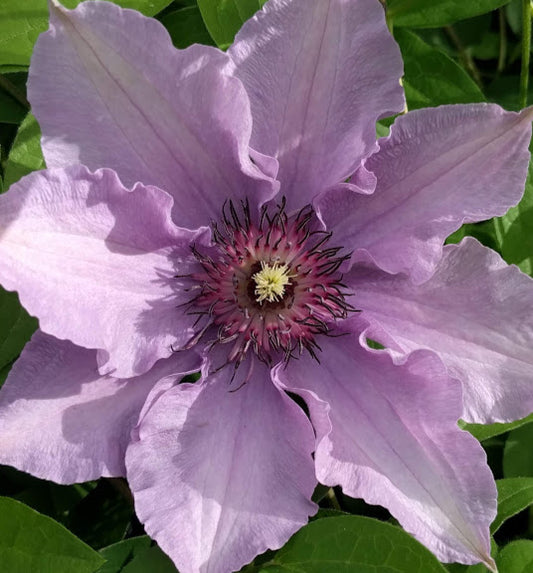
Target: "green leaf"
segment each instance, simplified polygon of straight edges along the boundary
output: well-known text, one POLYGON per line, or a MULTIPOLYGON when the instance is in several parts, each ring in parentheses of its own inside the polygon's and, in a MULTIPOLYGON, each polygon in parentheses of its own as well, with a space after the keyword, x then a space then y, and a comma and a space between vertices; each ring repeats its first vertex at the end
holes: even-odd
POLYGON ((8 366, 13 360, 17 358, 26 343, 36 329, 38 324, 36 319, 29 316, 20 304, 16 293, 12 292, 8 292, 0 287, 0 370, 8 366))
MULTIPOLYGON (((485 92, 488 100, 498 104, 508 111, 519 111, 521 108, 519 99, 520 85, 520 76, 517 74, 501 75, 485 87, 485 92)), ((533 85, 530 84, 528 91, 528 101, 533 101, 533 85)))
POLYGON ((94 548, 101 548, 120 541, 124 537, 133 516, 133 501, 129 490, 124 480, 117 477, 103 480, 99 480, 96 486, 70 513, 66 525, 74 534, 94 548))
POLYGON ((491 526, 491 533, 494 534, 505 521, 533 504, 533 478, 509 478, 496 481, 498 492, 498 514, 491 526))
POLYGON ((172 39, 174 45, 178 48, 182 49, 195 43, 210 45, 214 45, 213 40, 208 32, 203 20, 198 6, 189 6, 166 14, 159 19, 167 29, 172 39))
POLYGON ((407 30, 397 29, 395 33, 395 38, 400 46, 404 62, 405 73, 403 81, 407 100, 408 108, 411 109, 448 104, 478 102, 484 101, 484 96, 476 84, 464 70, 445 54, 439 50, 428 45, 415 34, 407 30))
POLYGON ((285 546, 276 553, 272 561, 266 563, 256 570, 266 573, 290 572, 295 573, 377 573, 446 573, 446 570, 429 551, 401 529, 387 523, 361 516, 343 516, 318 520, 309 524, 294 535, 285 546))
POLYGON ((40 143, 41 132, 37 122, 32 114, 28 114, 22 123, 18 131, 4 168, 4 190, 23 176, 35 170, 46 168, 42 153, 40 143))
POLYGON ((425 0, 387 0, 388 18, 392 21, 394 26, 403 26, 429 28, 445 26, 460 20, 490 12, 508 3, 510 0, 433 0, 429 2, 425 0))
POLYGON ((266 0, 198 0, 198 5, 208 31, 219 47, 225 49, 232 43, 235 35, 241 27, 243 23, 262 7, 266 0))
POLYGON ((8 123, 17 124, 21 123, 27 113, 27 109, 10 94, 0 87, 0 123, 8 123))
POLYGON ((533 276, 533 160, 529 165, 528 175, 523 198, 519 204, 511 209, 502 217, 495 220, 495 224, 499 234, 500 249, 503 257, 509 263, 517 264, 523 272, 533 276))
POLYGON ((512 0, 505 6, 505 12, 508 24, 513 31, 517 36, 521 35, 522 31, 522 0, 512 0))
POLYGON ((517 477, 526 477, 533 476, 533 449, 531 446, 533 443, 533 423, 530 423, 514 430, 510 433, 506 441, 503 456, 503 473, 506 478, 517 477))
POLYGON ((3 74, 18 73, 20 72, 27 73, 29 69, 27 65, 0 65, 0 73, 3 74))
MULTIPOLYGON (((18 2, 11 0, 0 0, 0 66, 29 66, 30 57, 36 40, 39 34, 48 28, 48 11, 47 0, 26 0, 18 2)), ((123 7, 136 9, 148 16, 154 15, 170 4, 172 0, 116 0, 115 3, 123 7)), ((62 4, 68 8, 74 8, 82 0, 63 0, 62 4)))
POLYGON ((533 541, 527 540, 518 540, 510 543, 501 550, 496 558, 496 562, 500 573, 530 573, 533 569, 533 541))
POLYGON ((533 413, 525 418, 509 423, 499 423, 487 425, 479 424, 461 424, 461 427, 469 432, 480 441, 483 441, 488 439, 508 432, 516 428, 520 427, 533 421, 533 413))
POLYGON ((124 571, 124 567, 133 560, 141 553, 150 548, 152 542, 148 536, 142 536, 121 541, 105 548, 100 551, 101 555, 106 561, 98 571, 97 573, 120 573, 124 571))
POLYGON ((108 547, 102 550, 101 554, 107 561, 96 573, 145 573, 149 571, 151 573, 178 573, 174 565, 168 556, 163 553, 156 545, 151 546, 151 540, 145 536, 135 538, 126 540, 108 547))
POLYGON ((1 387, 7 378, 8 375, 11 367, 11 364, 9 364, 4 367, 0 369, 0 387, 1 387))
POLYGON ((0 562, 4 572, 15 573, 94 573, 104 561, 100 555, 73 535, 61 525, 51 519, 40 514, 20 503, 8 498, 0 498, 0 562))
POLYGON ((466 223, 446 239, 446 244, 454 243, 458 243, 466 236, 471 236, 476 238, 484 245, 494 250, 499 251, 499 243, 496 234, 493 221, 491 220, 475 223, 466 223))

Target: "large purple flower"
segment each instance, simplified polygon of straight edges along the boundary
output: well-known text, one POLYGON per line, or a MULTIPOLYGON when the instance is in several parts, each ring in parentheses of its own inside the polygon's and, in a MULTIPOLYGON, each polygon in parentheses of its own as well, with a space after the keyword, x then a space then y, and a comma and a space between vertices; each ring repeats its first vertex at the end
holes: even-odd
POLYGON ((267 548, 279 548, 317 510, 310 497, 317 482, 342 486, 346 493, 382 505, 443 561, 484 562, 492 568, 488 527, 496 512, 496 488, 480 444, 456 425, 459 418, 477 422, 510 421, 533 411, 533 282, 473 239, 443 247, 444 239, 463 224, 501 215, 520 199, 528 166, 531 112, 509 113, 494 105, 451 106, 408 113, 397 119, 388 137, 375 142, 375 120, 402 111, 401 60, 378 0, 272 0, 242 28, 228 54, 202 45, 176 51, 158 21, 104 2, 85 2, 72 12, 52 1, 50 30, 39 38, 30 69, 29 98, 43 132, 42 147, 49 169, 26 177, 0 198, 0 283, 17 292, 28 311, 39 318, 40 328, 24 351, 0 393, 0 461, 44 478, 66 483, 124 475, 131 485, 139 518, 183 573, 234 571, 267 548), (286 393, 299 394, 309 406, 309 418, 286 393), (179 383, 184 374, 202 369, 196 384, 179 383), (371 350, 368 339, 380 342, 386 350, 371 350))

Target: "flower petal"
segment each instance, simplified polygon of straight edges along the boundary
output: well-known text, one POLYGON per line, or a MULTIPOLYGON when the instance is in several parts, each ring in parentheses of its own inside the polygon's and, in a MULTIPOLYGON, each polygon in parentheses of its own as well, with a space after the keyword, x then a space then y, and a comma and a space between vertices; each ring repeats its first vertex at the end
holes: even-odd
POLYGON ((126 458, 128 478, 134 496, 137 514, 151 537, 171 556, 181 573, 226 573, 237 570, 267 548, 278 549, 317 510, 310 498, 316 484, 311 453, 313 449, 313 431, 309 422, 298 406, 272 384, 267 367, 257 362, 250 380, 239 388, 229 383, 234 370, 229 366, 201 383, 180 385, 163 394, 142 420, 139 427, 139 441, 129 445, 126 458))
POLYGON ((418 351, 410 355, 402 365, 395 365, 386 352, 361 348, 354 333, 335 339, 321 339, 320 366, 310 358, 291 362, 286 370, 280 367, 275 374, 289 390, 302 394, 309 404, 317 438, 315 457, 318 481, 327 485, 341 485, 345 493, 388 508, 404 527, 426 545, 443 561, 484 562, 491 566, 489 526, 496 513, 496 488, 482 448, 472 436, 456 427, 461 410, 461 384, 450 378, 440 360, 429 351, 418 351), (329 405, 329 421, 325 415, 323 405, 317 398, 329 405))
POLYGON ((404 276, 394 277, 378 271, 353 270, 346 279, 356 294, 353 303, 363 310, 362 316, 373 325, 378 325, 390 335, 404 352, 409 352, 417 348, 428 348, 438 353, 452 375, 464 382, 464 420, 481 423, 508 422, 528 415, 533 409, 533 280, 514 266, 508 266, 497 253, 481 245, 475 239, 467 238, 460 244, 445 246, 442 260, 435 273, 428 281, 418 286, 414 285, 404 276))
POLYGON ((29 98, 43 133, 43 151, 48 167, 61 167, 81 163, 94 170, 103 167, 115 169, 126 186, 131 187, 137 181, 158 186, 179 199, 173 214, 178 224, 192 228, 207 224, 211 218, 218 218, 223 202, 228 198, 238 199, 248 195, 259 202, 268 200, 276 191, 273 182, 262 175, 248 157, 248 147, 252 123, 248 99, 241 83, 224 71, 230 60, 225 54, 211 47, 197 45, 182 51, 175 49, 165 28, 157 21, 107 2, 83 2, 73 11, 67 10, 53 0, 50 4, 50 30, 39 37, 32 60, 29 84, 29 98))
POLYGON ((359 166, 362 160, 375 150, 375 122, 379 118, 402 110, 404 106, 403 91, 399 83, 403 68, 399 50, 387 30, 382 6, 375 0, 270 0, 261 11, 244 24, 229 52, 236 65, 236 74, 243 82, 250 98, 254 120, 252 146, 260 152, 276 157, 280 165, 279 178, 290 207, 299 208, 310 202, 317 193, 348 178, 359 166))
POLYGON ((503 214, 520 200, 523 193, 530 155, 528 149, 531 133, 532 108, 517 113, 506 112, 496 105, 473 104, 440 107, 415 111, 396 119, 389 137, 380 141, 381 149, 366 162, 366 168, 377 176, 378 183, 374 194, 365 196, 340 189, 325 193, 317 202, 317 207, 328 229, 334 231, 336 243, 355 249, 352 261, 373 259, 382 269, 392 273, 406 272, 418 283, 430 277, 440 258, 445 238, 465 222, 475 222, 503 214))
POLYGON ((0 463, 10 465, 39 477, 61 483, 72 483, 96 479, 101 476, 125 476, 124 458, 131 431, 137 423, 140 411, 150 390, 163 378, 170 385, 187 373, 199 369, 201 360, 193 353, 181 354, 160 362, 146 374, 135 379, 121 380, 98 374, 96 352, 79 347, 67 341, 61 341, 37 331, 12 369, 0 393, 0 463))
POLYGON ((0 281, 7 290, 18 290, 22 303, 31 314, 38 317, 42 331, 62 339, 68 339, 81 346, 102 349, 101 358, 106 364, 106 371, 125 378, 144 373, 159 359, 170 356, 173 347, 185 344, 193 334, 194 317, 186 316, 178 306, 191 297, 184 289, 187 278, 174 278, 177 273, 186 274, 197 267, 189 246, 201 233, 176 228, 170 219, 173 198, 156 188, 136 185, 131 192, 123 187, 114 172, 106 169, 91 173, 83 166, 31 173, 0 197, 0 281))

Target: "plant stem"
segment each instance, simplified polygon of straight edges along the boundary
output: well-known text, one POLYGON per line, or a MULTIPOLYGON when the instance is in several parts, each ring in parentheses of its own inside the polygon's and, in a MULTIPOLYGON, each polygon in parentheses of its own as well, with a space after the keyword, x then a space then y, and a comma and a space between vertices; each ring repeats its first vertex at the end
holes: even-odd
POLYGON ((30 109, 30 105, 28 101, 21 91, 9 80, 4 75, 0 74, 0 88, 2 89, 21 104, 24 107, 28 110, 30 109))
POLYGON ((522 0, 522 17, 523 22, 522 41, 522 58, 521 65, 520 88, 520 107, 524 109, 527 105, 528 94, 529 72, 531 41, 531 19, 532 13, 531 0, 522 0))

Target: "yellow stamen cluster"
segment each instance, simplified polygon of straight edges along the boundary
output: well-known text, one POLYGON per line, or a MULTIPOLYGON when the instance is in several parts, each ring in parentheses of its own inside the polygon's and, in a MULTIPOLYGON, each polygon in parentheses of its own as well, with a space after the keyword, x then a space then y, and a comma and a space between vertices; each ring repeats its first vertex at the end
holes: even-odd
POLYGON ((269 302, 277 302, 285 295, 285 287, 290 284, 291 275, 289 273, 289 269, 287 265, 276 262, 272 264, 261 261, 261 270, 254 274, 252 277, 256 284, 255 293, 257 302, 262 304, 265 300, 269 302))

